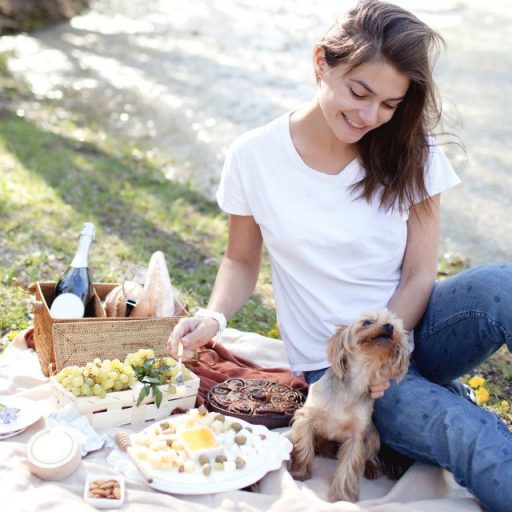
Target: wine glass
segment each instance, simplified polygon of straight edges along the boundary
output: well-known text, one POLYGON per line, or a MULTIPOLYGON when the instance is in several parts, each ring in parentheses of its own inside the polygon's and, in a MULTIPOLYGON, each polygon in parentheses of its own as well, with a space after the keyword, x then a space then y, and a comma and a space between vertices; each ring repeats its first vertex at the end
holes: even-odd
POLYGON ((139 300, 147 273, 147 268, 143 266, 134 264, 130 264, 127 269, 122 286, 123 293, 125 300, 126 308, 125 317, 129 317, 131 312, 136 306, 139 300))

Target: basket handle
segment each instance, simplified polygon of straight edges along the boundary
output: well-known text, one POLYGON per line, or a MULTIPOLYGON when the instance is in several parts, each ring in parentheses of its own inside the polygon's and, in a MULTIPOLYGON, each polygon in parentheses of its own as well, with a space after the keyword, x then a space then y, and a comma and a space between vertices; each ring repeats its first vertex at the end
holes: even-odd
POLYGON ((34 314, 37 314, 42 312, 43 308, 43 302, 41 301, 34 301, 36 300, 32 301, 32 309, 34 314))
POLYGON ((48 377, 50 377, 56 374, 57 372, 56 364, 52 362, 48 363, 48 377))

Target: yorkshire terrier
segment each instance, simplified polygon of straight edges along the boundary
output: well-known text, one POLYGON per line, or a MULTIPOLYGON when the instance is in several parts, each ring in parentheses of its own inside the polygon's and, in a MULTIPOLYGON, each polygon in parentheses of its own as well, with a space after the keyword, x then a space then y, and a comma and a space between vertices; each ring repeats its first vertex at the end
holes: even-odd
POLYGON ((338 461, 330 486, 329 497, 331 501, 347 500, 357 501, 359 494, 359 480, 363 475, 368 478, 376 478, 381 472, 378 456, 380 441, 378 433, 371 420, 374 404, 369 390, 372 380, 400 379, 406 374, 409 360, 407 338, 401 320, 388 310, 384 309, 364 315, 348 326, 340 326, 328 342, 328 359, 332 365, 320 379, 311 385, 304 406, 295 413, 290 434, 293 445, 289 470, 296 480, 310 479, 315 452, 325 452, 326 446, 339 445, 336 457, 338 461))

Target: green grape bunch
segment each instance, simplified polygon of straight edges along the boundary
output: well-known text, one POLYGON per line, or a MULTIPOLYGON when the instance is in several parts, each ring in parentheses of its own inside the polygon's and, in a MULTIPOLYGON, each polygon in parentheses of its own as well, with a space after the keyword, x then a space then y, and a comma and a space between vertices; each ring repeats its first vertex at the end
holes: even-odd
POLYGON ((88 362, 84 367, 74 366, 69 366, 62 369, 56 376, 56 380, 76 397, 87 396, 97 396, 103 399, 108 392, 112 392, 125 390, 129 388, 136 382, 135 371, 131 365, 118 359, 110 360, 103 360, 96 358, 93 362, 88 362))
MULTIPOLYGON (((69 366, 62 369, 55 377, 58 383, 77 397, 92 396, 103 398, 110 392, 122 391, 131 388, 138 380, 144 385, 139 396, 138 404, 152 392, 158 407, 161 403, 162 395, 158 386, 168 384, 168 392, 172 394, 176 393, 175 380, 177 374, 176 361, 170 357, 156 357, 154 351, 150 349, 141 349, 134 353, 128 354, 123 363, 118 359, 110 360, 97 358, 83 366, 69 366)), ((182 367, 184 380, 188 380, 192 377, 190 372, 186 367, 182 367)))

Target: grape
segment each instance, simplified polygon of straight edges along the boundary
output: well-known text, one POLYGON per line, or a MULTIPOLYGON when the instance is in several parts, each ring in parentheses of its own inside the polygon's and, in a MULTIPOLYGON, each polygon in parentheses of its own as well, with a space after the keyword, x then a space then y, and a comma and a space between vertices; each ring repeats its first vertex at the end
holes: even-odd
POLYGON ((81 386, 84 382, 84 380, 82 376, 80 375, 81 376, 77 376, 72 379, 72 383, 73 387, 77 388, 81 386))
POLYGON ((114 381, 110 379, 105 379, 107 380, 103 381, 103 385, 104 389, 108 391, 109 390, 114 387, 114 381))
POLYGON ((68 375, 63 378, 62 382, 61 382, 64 387, 67 388, 71 387, 72 379, 73 378, 68 375))
POLYGON ((103 369, 108 373, 112 370, 112 366, 111 361, 107 359, 102 362, 101 367, 103 369))
POLYGON ((92 390, 94 395, 99 396, 104 392, 103 387, 99 384, 95 384, 92 390))
POLYGON ((90 386, 85 383, 81 385, 81 395, 84 396, 90 396, 94 393, 93 392, 90 386))

